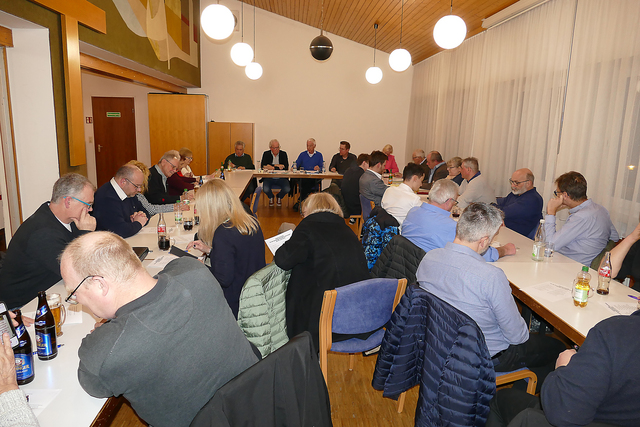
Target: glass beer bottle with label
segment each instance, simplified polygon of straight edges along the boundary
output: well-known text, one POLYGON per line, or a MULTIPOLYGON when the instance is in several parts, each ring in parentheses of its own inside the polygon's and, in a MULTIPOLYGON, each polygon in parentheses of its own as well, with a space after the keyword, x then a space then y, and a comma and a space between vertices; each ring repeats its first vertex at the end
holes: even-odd
POLYGON ((50 310, 47 301, 46 294, 43 290, 38 293, 38 306, 35 318, 35 324, 36 338, 38 358, 41 360, 49 360, 55 358, 58 353, 56 335, 55 321, 53 315, 50 310))
POLYGON ((23 322, 20 310, 15 310, 16 318, 18 325, 15 329, 20 344, 14 350, 15 366, 17 381, 18 385, 24 385, 32 382, 35 377, 33 356, 32 351, 32 344, 30 336, 23 322))

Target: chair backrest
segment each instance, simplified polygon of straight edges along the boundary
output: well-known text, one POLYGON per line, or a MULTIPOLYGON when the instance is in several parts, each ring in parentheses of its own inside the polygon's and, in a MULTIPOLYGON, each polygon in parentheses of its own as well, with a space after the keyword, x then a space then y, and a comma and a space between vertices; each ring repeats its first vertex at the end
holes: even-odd
POLYGON ((599 269, 600 263, 606 252, 610 251, 617 245, 617 241, 609 240, 607 244, 603 249, 598 256, 595 257, 592 261, 589 267, 597 271, 599 269))
POLYGON ((262 186, 258 186, 255 190, 251 200, 250 208, 253 213, 257 216, 258 205, 260 197, 262 190, 262 186))
POLYGON ((372 205, 371 207, 372 202, 361 194, 359 196, 361 205, 363 222, 364 220, 365 222, 369 217, 372 210, 372 205))
POLYGON ((370 272, 374 277, 389 278, 406 278, 409 283, 414 283, 416 280, 415 274, 420 263, 426 252, 401 235, 395 235, 383 250, 370 272))

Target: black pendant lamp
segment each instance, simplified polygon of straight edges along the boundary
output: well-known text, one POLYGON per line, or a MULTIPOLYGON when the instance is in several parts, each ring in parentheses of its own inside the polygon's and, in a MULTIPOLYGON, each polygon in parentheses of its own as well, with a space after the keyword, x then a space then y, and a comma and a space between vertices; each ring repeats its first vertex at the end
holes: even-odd
POLYGON ((313 58, 319 61, 324 61, 328 59, 331 55, 333 51, 333 47, 332 43, 329 38, 323 35, 324 4, 324 0, 322 1, 321 20, 321 34, 313 39, 310 45, 310 51, 313 58))

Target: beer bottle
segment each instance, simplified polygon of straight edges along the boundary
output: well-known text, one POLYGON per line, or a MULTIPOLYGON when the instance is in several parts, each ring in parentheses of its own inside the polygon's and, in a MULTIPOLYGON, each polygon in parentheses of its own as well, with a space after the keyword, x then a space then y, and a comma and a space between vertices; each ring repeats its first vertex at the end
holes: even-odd
POLYGON ((20 310, 15 310, 16 318, 18 325, 15 329, 20 344, 14 349, 15 365, 17 381, 18 385, 24 385, 32 382, 35 376, 32 349, 32 345, 29 333, 23 323, 20 310))
POLYGON ((35 318, 35 325, 37 348, 38 358, 41 360, 49 360, 55 358, 58 354, 55 325, 55 321, 53 315, 50 310, 47 301, 46 294, 43 290, 38 293, 38 306, 35 318))

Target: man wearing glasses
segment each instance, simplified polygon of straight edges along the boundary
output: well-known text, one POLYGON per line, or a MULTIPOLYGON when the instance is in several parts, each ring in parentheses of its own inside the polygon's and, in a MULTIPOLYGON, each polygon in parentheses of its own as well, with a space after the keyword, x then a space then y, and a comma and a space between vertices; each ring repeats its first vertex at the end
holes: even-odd
POLYGON ((136 196, 141 190, 144 180, 144 175, 140 169, 132 165, 125 165, 120 167, 113 178, 98 189, 95 194, 95 200, 93 214, 97 222, 97 230, 111 231, 125 238, 135 235, 149 221, 149 215, 136 196))
POLYGON ((9 245, 3 267, 0 271, 0 294, 8 307, 12 309, 19 308, 37 296, 39 291, 46 290, 61 279, 58 257, 62 252, 67 244, 77 237, 96 228, 96 221, 89 213, 93 205, 95 187, 82 175, 71 173, 61 177, 54 184, 50 203, 46 202, 18 228, 9 245))
POLYGON ((177 172, 179 165, 180 156, 178 150, 169 150, 161 158, 158 163, 149 169, 150 173, 147 191, 145 195, 149 202, 153 204, 171 204, 180 200, 180 195, 169 195, 167 185, 167 179, 177 172))
POLYGON ((587 198, 587 182, 583 175, 572 170, 560 176, 555 181, 557 188, 554 192, 555 197, 551 198, 547 205, 547 214, 545 218, 545 229, 547 240, 555 244, 556 251, 584 265, 590 265, 594 258, 600 254, 610 240, 618 241, 619 237, 606 209, 587 198), (569 208, 569 215, 565 224, 560 230, 556 230, 556 212, 562 208, 569 208))
MULTIPOLYGON (((413 208, 408 213, 402 225, 401 234, 417 246, 427 252, 437 248, 443 248, 449 242, 453 242, 456 236, 456 221, 450 217, 451 210, 457 205, 458 187, 452 180, 443 179, 435 182, 429 194, 429 202, 413 208)), ((492 262, 504 256, 516 254, 516 248, 511 242, 498 248, 490 247, 482 254, 486 261, 492 262)))
POLYGON ((505 226, 508 228, 532 239, 534 238, 541 218, 542 220, 543 199, 534 186, 534 176, 530 169, 523 168, 515 171, 509 180, 512 192, 505 197, 498 197, 496 205, 503 211, 505 226))

